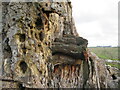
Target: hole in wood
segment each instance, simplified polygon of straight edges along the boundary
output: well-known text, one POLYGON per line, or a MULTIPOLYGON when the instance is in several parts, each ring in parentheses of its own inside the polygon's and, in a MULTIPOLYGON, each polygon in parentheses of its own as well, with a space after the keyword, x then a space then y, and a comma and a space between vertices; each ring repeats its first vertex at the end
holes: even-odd
POLYGON ((25 73, 28 67, 25 61, 21 61, 19 65, 22 72, 25 73))

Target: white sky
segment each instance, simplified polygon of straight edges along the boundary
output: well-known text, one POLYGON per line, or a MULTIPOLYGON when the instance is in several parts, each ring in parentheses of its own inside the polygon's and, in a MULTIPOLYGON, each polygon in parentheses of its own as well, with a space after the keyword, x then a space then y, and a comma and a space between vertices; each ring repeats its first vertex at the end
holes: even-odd
POLYGON ((88 46, 109 46, 107 45, 117 46, 118 44, 118 1, 120 0, 71 0, 73 8, 73 17, 75 21, 75 26, 76 24, 77 31, 79 34, 81 36, 87 39, 89 42, 88 46))

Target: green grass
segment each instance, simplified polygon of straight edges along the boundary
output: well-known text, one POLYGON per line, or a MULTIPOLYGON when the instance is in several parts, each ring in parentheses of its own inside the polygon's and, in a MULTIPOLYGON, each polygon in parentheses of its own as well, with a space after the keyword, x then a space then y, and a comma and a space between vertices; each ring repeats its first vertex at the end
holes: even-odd
POLYGON ((119 47, 90 47, 90 49, 89 47, 90 51, 94 52, 97 56, 103 59, 107 59, 116 60, 120 60, 118 57, 118 53, 120 53, 120 49, 117 48, 119 47))
POLYGON ((107 62, 106 64, 112 66, 112 67, 116 67, 116 68, 120 69, 120 65, 118 64, 111 63, 107 62))
MULTIPOLYGON (((120 48, 116 47, 89 47, 89 50, 96 54, 99 58, 106 59, 116 60, 120 60, 119 54, 120 52, 120 48)), ((114 67, 119 68, 120 70, 120 65, 116 63, 114 63, 106 62, 106 64, 111 66, 114 67)))

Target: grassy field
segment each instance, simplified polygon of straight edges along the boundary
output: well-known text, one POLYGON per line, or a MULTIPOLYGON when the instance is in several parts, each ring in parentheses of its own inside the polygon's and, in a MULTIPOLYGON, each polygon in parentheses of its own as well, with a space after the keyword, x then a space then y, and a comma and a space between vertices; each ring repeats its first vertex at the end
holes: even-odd
POLYGON ((89 47, 90 51, 94 52, 96 55, 103 59, 107 59, 116 60, 120 60, 120 58, 118 58, 118 54, 120 53, 120 49, 119 51, 118 47, 89 47))
MULTIPOLYGON (((119 57, 120 52, 120 48, 116 47, 89 47, 89 50, 96 54, 99 58, 106 59, 116 60, 120 60, 120 55, 119 57)), ((114 67, 116 67, 120 69, 120 65, 119 65, 116 63, 111 63, 107 62, 105 63, 114 67)))

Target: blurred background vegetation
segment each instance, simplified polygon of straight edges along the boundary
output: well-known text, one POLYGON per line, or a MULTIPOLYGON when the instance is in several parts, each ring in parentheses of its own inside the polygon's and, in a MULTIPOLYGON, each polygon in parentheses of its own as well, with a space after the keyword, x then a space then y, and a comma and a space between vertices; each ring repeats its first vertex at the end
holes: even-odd
MULTIPOLYGON (((120 62, 120 54, 119 56, 120 52, 120 47, 89 47, 89 50, 96 54, 98 57, 103 59, 107 60, 111 59, 109 60, 118 60, 120 62)), ((120 63, 113 62, 107 62, 106 60, 106 64, 111 66, 116 67, 120 69, 120 63)))

